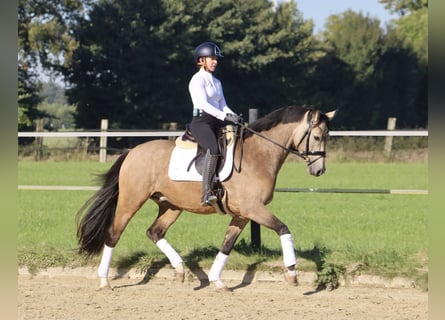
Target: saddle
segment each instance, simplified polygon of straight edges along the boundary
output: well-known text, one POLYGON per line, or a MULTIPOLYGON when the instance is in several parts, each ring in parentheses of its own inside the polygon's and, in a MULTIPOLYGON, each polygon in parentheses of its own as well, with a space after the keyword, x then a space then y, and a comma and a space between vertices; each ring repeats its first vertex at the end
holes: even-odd
MULTIPOLYGON (((172 180, 181 181, 202 181, 202 174, 206 150, 199 146, 192 134, 188 124, 184 133, 175 140, 175 146, 170 157, 169 170, 169 176, 172 180)), ((227 125, 219 130, 217 134, 217 138, 221 156, 218 162, 216 173, 220 181, 224 181, 230 175, 233 165, 233 157, 235 142, 237 136, 236 132, 237 128, 231 125, 227 125)))
MULTIPOLYGON (((191 131, 188 123, 186 129, 183 135, 177 138, 175 144, 180 147, 186 144, 194 145, 194 149, 197 147, 196 155, 188 165, 188 172, 191 166, 195 163, 195 167, 198 172, 202 175, 203 168, 206 151, 198 144, 191 131)), ((217 140, 219 148, 220 154, 216 171, 216 175, 224 167, 226 156, 227 146, 234 142, 234 132, 235 128, 229 125, 218 130, 217 136, 217 140)))

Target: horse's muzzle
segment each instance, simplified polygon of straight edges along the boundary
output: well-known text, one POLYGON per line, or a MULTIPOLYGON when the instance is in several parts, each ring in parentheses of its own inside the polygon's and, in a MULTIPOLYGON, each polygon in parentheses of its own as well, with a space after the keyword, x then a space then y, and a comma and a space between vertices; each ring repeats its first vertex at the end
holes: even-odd
POLYGON ((316 176, 320 176, 324 174, 326 170, 327 169, 323 168, 321 169, 317 171, 316 171, 314 175, 316 176))
POLYGON ((314 162, 310 165, 307 167, 308 173, 314 176, 318 176, 317 177, 322 175, 325 173, 326 169, 324 165, 324 161, 317 161, 315 162, 314 162))

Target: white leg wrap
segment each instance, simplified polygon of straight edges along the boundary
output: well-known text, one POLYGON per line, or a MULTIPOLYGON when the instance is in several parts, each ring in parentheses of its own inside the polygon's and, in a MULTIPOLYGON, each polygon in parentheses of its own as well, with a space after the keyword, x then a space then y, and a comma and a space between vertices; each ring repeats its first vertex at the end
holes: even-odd
POLYGON ((222 271, 226 264, 229 256, 220 252, 219 252, 216 257, 209 272, 208 277, 210 282, 212 282, 220 280, 222 271))
POLYGON ((179 255, 174 248, 170 245, 166 239, 160 239, 160 240, 156 242, 156 244, 161 251, 166 255, 170 262, 173 267, 176 268, 183 262, 182 258, 179 255))
POLYGON ((113 248, 109 247, 105 244, 104 247, 100 264, 98 270, 98 276, 101 278, 107 278, 113 251, 113 248))
POLYGON ((296 264, 296 258, 294 246, 294 240, 291 234, 285 234, 280 236, 281 243, 283 252, 283 261, 285 266, 288 267, 292 266, 296 264))

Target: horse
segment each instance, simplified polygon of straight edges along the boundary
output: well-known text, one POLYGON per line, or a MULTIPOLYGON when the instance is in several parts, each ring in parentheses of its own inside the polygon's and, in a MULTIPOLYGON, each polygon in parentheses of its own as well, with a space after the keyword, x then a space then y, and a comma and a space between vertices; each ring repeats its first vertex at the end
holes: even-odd
MULTIPOLYGON (((234 157, 241 163, 222 184, 225 191, 225 207, 231 219, 221 246, 208 273, 209 283, 213 283, 217 290, 225 291, 229 290, 221 279, 221 275, 238 237, 248 222, 253 221, 276 232, 280 239, 284 266, 283 270, 285 281, 297 286, 296 257, 293 237, 288 227, 265 207, 272 201, 278 173, 288 155, 294 153, 306 161, 308 174, 318 177, 325 173, 326 142, 329 131, 329 124, 337 110, 324 113, 315 107, 301 106, 289 106, 277 109, 248 125, 241 124, 241 131, 234 150, 234 157)), ((184 281, 184 263, 181 257, 165 237, 170 226, 176 221, 183 211, 199 214, 213 214, 219 211, 213 207, 200 205, 201 191, 201 182, 193 181, 173 181, 168 176, 169 158, 175 145, 173 140, 157 139, 140 144, 122 153, 106 173, 99 175, 103 183, 97 192, 85 202, 76 215, 78 247, 79 253, 89 257, 103 253, 98 267, 99 289, 112 288, 108 276, 113 251, 129 221, 149 198, 158 205, 158 215, 146 232, 149 239, 165 254, 175 271, 176 278, 184 281)))

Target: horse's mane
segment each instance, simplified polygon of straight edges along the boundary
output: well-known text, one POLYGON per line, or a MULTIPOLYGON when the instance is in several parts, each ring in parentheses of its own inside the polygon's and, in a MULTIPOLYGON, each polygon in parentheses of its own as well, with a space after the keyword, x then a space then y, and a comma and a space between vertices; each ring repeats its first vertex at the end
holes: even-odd
MULTIPOLYGON (((275 110, 263 117, 249 124, 249 128, 253 129, 254 131, 259 132, 271 129, 279 124, 283 124, 300 121, 304 116, 304 114, 312 108, 304 106, 288 106, 275 110)), ((246 130, 244 134, 244 138, 248 138, 254 134, 250 131, 246 130)))

